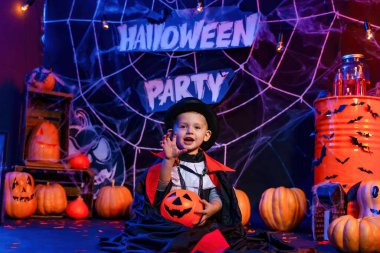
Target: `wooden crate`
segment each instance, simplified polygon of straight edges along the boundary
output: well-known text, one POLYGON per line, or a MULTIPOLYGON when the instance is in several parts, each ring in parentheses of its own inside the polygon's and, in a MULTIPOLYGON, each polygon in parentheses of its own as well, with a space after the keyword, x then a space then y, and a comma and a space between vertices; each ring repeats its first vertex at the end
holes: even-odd
POLYGON ((93 173, 89 170, 65 169, 54 167, 28 166, 30 165, 23 166, 17 165, 13 167, 15 171, 27 172, 32 175, 36 184, 42 184, 46 185, 47 182, 54 183, 58 183, 63 186, 66 192, 67 196, 68 202, 75 200, 80 194, 87 205, 90 211, 89 215, 91 218, 94 205, 93 197, 94 185, 94 177, 93 173))
POLYGON ((44 91, 29 87, 26 94, 25 123, 23 154, 23 159, 26 165, 37 166, 63 167, 63 165, 59 163, 50 162, 28 161, 28 141, 34 127, 44 121, 47 120, 56 125, 59 132, 60 142, 60 158, 63 159, 68 156, 69 138, 69 119, 73 95, 66 93, 51 91, 44 91))

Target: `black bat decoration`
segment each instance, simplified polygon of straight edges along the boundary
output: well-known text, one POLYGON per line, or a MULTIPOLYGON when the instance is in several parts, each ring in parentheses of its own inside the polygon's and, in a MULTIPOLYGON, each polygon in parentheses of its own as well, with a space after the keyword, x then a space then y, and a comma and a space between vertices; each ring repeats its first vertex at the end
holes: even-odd
POLYGON ((365 102, 358 102, 360 103, 355 103, 349 104, 352 106, 360 106, 365 104, 365 102))
POLYGON ((374 173, 370 170, 367 170, 362 167, 357 168, 361 171, 362 171, 368 174, 372 174, 374 173))
POLYGON ((376 119, 378 116, 379 118, 379 114, 375 112, 374 113, 371 109, 371 106, 367 104, 367 108, 368 112, 370 112, 372 116, 372 117, 376 119))
POLYGON ((335 174, 331 176, 326 176, 325 178, 326 180, 333 179, 338 177, 339 176, 335 174))
POLYGON ((345 109, 347 105, 343 104, 344 105, 341 105, 337 108, 339 109, 334 109, 333 113, 331 110, 326 111, 326 113, 324 113, 324 116, 331 116, 332 114, 336 114, 341 112, 345 109))
POLYGON ((334 133, 329 136, 325 135, 322 136, 326 139, 329 140, 331 140, 333 138, 334 134, 334 133))
POLYGON ((363 117, 364 116, 359 116, 356 118, 348 121, 349 125, 351 123, 354 123, 362 119, 363 117))
POLYGON ((324 144, 321 151, 321 154, 319 158, 314 160, 312 163, 314 166, 317 166, 321 164, 323 160, 323 159, 326 155, 326 147, 324 144))
POLYGON ((352 136, 350 136, 351 140, 353 144, 354 145, 355 145, 361 148, 362 150, 363 151, 368 153, 372 153, 373 152, 369 150, 371 149, 367 146, 366 146, 359 142, 357 138, 352 136))
POLYGON ((351 158, 349 157, 348 157, 343 160, 343 161, 338 158, 335 159, 339 162, 339 163, 344 164, 351 158))
POLYGON ((370 137, 372 137, 372 134, 370 133, 362 132, 358 131, 360 132, 355 132, 361 136, 369 138, 370 137))

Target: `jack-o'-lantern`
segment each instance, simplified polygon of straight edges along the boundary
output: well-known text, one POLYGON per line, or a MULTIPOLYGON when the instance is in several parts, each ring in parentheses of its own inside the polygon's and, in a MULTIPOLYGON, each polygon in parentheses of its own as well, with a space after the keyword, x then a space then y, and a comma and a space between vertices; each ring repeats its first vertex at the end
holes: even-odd
POLYGON ((369 181, 363 182, 361 183, 357 193, 357 199, 359 206, 360 210, 359 217, 360 218, 367 216, 380 216, 380 191, 379 193, 380 185, 380 180, 371 180, 369 181))
POLYGON ((7 215, 12 218, 21 219, 30 217, 36 210, 37 206, 36 198, 34 192, 34 180, 32 176, 28 173, 15 171, 6 173, 4 184, 4 194, 5 210, 7 215))
POLYGON ((260 215, 266 225, 272 229, 279 231, 289 231, 296 227, 302 220, 305 216, 307 203, 305 194, 301 189, 295 188, 291 188, 280 187, 276 188, 270 188, 265 191, 262 195, 259 206, 260 215))
POLYGON ((29 138, 28 147, 28 153, 27 160, 37 161, 41 161, 58 162, 60 159, 60 152, 59 133, 57 127, 52 123, 48 121, 43 121, 36 125, 33 129, 29 138))
POLYGON ((380 219, 377 217, 371 217, 369 216, 358 219, 355 218, 350 215, 345 215, 336 219, 329 225, 328 232, 329 243, 343 252, 377 253, 380 253, 380 219))
POLYGON ((201 214, 195 213, 197 211, 203 210, 203 205, 200 201, 200 197, 194 192, 187 190, 179 189, 171 191, 166 195, 161 204, 160 210, 162 216, 169 220, 180 223, 185 226, 189 227, 193 227, 201 218, 201 214))
POLYGON ((26 83, 29 85, 42 90, 53 90, 56 82, 55 78, 53 74, 50 70, 44 68, 38 67, 40 68, 35 68, 26 78, 26 83))
POLYGON ((242 225, 246 225, 248 222, 250 218, 251 212, 251 207, 249 199, 247 195, 244 191, 238 189, 234 189, 238 201, 238 205, 240 209, 242 217, 242 225))
POLYGON ((90 161, 87 155, 79 153, 73 156, 69 159, 69 162, 70 168, 75 169, 81 170, 86 169, 88 169, 90 165, 90 161))

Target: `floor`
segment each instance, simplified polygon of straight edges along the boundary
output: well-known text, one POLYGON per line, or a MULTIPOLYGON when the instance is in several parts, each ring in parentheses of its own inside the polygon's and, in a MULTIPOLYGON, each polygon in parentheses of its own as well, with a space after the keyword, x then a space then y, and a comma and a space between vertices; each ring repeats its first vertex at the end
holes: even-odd
MULTIPOLYGON (((120 220, 102 220, 98 219, 76 220, 65 218, 33 218, 25 220, 16 220, 6 219, 0 227, 0 253, 14 252, 43 253, 52 253, 89 252, 102 252, 97 246, 99 238, 113 236, 123 230, 124 225, 124 221, 120 220)), ((295 244, 301 248, 312 248, 312 251, 305 250, 305 252, 338 253, 329 244, 323 243, 318 244, 313 241, 310 234, 284 233, 278 233, 276 235, 287 242, 295 244)))

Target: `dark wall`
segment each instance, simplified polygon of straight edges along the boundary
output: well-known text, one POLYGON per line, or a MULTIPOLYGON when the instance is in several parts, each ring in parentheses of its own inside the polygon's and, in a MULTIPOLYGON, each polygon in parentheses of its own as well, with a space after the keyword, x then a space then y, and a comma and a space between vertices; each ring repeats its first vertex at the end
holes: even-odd
POLYGON ((10 0, 2 0, 0 11, 0 60, 1 64, 0 73, 0 131, 8 134, 7 164, 13 164, 17 163, 19 149, 18 148, 20 141, 22 130, 19 126, 22 118, 22 110, 24 86, 24 78, 25 74, 34 68, 42 64, 41 21, 43 6, 43 1, 37 0, 33 6, 25 13, 21 13, 19 8, 22 1, 10 0))

